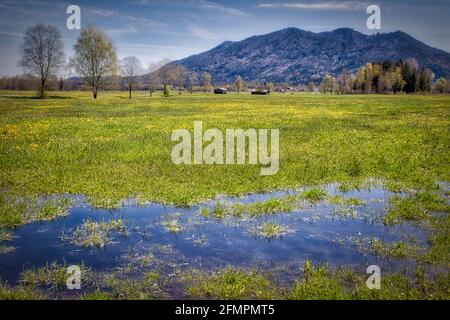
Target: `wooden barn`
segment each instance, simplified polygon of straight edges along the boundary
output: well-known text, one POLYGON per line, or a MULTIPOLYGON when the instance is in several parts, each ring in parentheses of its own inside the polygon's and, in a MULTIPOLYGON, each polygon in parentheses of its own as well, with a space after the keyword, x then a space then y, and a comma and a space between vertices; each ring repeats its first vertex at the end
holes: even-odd
POLYGON ((214 90, 214 94, 227 94, 228 92, 229 91, 225 88, 215 88, 214 90))

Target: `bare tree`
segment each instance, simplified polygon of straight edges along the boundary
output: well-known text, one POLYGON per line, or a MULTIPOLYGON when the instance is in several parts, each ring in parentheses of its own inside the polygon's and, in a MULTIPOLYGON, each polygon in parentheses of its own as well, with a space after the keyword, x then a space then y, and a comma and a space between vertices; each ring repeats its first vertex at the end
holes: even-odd
POLYGON ((126 57, 120 61, 121 73, 124 78, 125 78, 127 86, 129 90, 129 99, 131 99, 133 85, 136 84, 136 77, 142 73, 143 69, 142 65, 138 58, 133 56, 129 56, 131 57, 126 57))
POLYGON ((205 91, 205 93, 208 93, 211 89, 212 76, 209 73, 205 72, 202 75, 202 85, 205 91))
POLYGON ((102 32, 94 27, 88 27, 82 31, 74 47, 75 51, 75 57, 71 60, 76 72, 76 73, 83 77, 92 90, 94 99, 97 99, 97 94, 99 89, 106 85, 108 81, 117 74, 117 57, 115 49, 110 39, 102 32))
POLYGON ((195 72, 189 72, 187 77, 189 90, 190 94, 194 93, 193 92, 194 85, 197 83, 198 79, 198 74, 195 72))
POLYGON ((59 30, 54 26, 50 26, 39 23, 28 28, 25 32, 21 49, 21 56, 20 64, 26 71, 39 77, 40 81, 40 98, 44 100, 46 82, 50 76, 56 76, 59 71, 64 64, 65 59, 63 49, 63 44, 59 30))
POLYGON ((155 72, 151 72, 147 77, 148 85, 150 94, 150 98, 151 97, 158 87, 160 82, 160 80, 155 72))
POLYGON ((179 92, 179 95, 181 95, 182 88, 185 80, 185 78, 187 71, 185 67, 181 65, 178 65, 174 67, 174 77, 176 81, 179 92))
POLYGON ((162 83, 164 88, 164 95, 166 98, 169 94, 169 92, 168 85, 172 84, 176 79, 175 67, 171 64, 167 64, 157 70, 156 74, 162 83))

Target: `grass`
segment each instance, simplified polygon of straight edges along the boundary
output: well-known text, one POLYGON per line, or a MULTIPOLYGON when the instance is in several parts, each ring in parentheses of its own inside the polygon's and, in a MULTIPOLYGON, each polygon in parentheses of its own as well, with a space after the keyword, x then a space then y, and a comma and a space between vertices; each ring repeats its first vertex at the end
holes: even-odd
MULTIPOLYGON (((86 300, 142 300, 166 298, 171 296, 165 290, 172 290, 175 285, 177 297, 194 299, 235 300, 269 300, 273 299, 308 300, 448 300, 450 289, 448 285, 450 278, 448 273, 426 274, 424 268, 418 265, 412 278, 403 273, 381 274, 381 290, 372 290, 367 288, 366 283, 368 274, 360 273, 345 268, 331 269, 324 265, 313 265, 307 260, 302 270, 303 274, 292 283, 279 282, 273 275, 256 270, 247 270, 227 267, 213 271, 194 270, 179 272, 168 278, 155 271, 148 271, 137 277, 129 277, 121 272, 113 272, 107 275, 90 274, 89 270, 82 268, 83 290, 78 298, 86 300)), ((53 263, 38 269, 27 270, 22 275, 20 285, 12 288, 0 283, 0 299, 29 300, 50 298, 41 291, 49 286, 54 293, 63 292, 67 277, 64 266, 53 263)))
POLYGON ((210 273, 198 271, 186 275, 182 281, 187 282, 186 291, 189 297, 197 299, 278 299, 303 300, 447 300, 450 295, 448 284, 450 280, 450 274, 440 274, 425 278, 423 271, 419 267, 416 271, 415 277, 412 279, 401 273, 387 274, 382 274, 381 281, 381 289, 377 290, 368 289, 366 285, 367 274, 359 274, 346 269, 331 270, 325 265, 314 266, 307 260, 303 269, 303 275, 290 286, 281 285, 271 277, 254 271, 245 271, 229 267, 210 273))
POLYGON ((257 235, 266 239, 277 239, 288 233, 288 229, 284 226, 269 222, 267 222, 258 226, 256 232, 257 235))
POLYGON ((288 213, 300 208, 299 199, 295 196, 290 195, 279 198, 271 198, 267 200, 248 203, 237 203, 229 204, 217 203, 211 208, 200 208, 197 213, 201 216, 206 217, 211 217, 217 219, 223 219, 228 216, 241 217, 245 215, 252 217, 260 217, 273 215, 281 213, 288 213))
POLYGON ((429 218, 432 213, 446 212, 445 213, 450 212, 450 207, 447 205, 445 200, 437 195, 430 192, 418 192, 406 197, 395 196, 390 199, 390 208, 387 214, 384 218, 384 222, 387 224, 397 223, 402 220, 419 221, 429 218))
POLYGON ((99 222, 88 219, 83 222, 83 224, 79 226, 70 234, 63 233, 61 237, 62 241, 67 241, 79 246, 88 247, 96 247, 101 248, 111 242, 110 235, 114 232, 123 235, 127 235, 127 227, 122 219, 103 221, 99 222))
MULTIPOLYGON (((450 215, 449 217, 450 207, 446 199, 432 192, 415 192, 404 197, 396 196, 392 197, 390 201, 390 207, 383 219, 384 223, 390 225, 401 223, 405 221, 413 222, 421 225, 425 227, 428 234, 428 238, 429 248, 414 258, 418 261, 433 265, 440 265, 448 267, 450 260, 450 215)), ((379 246, 381 250, 388 253, 393 250, 402 256, 401 252, 405 250, 409 251, 408 245, 395 248, 387 246, 379 246)))
POLYGON ((25 223, 37 221, 49 221, 69 215, 67 214, 72 200, 65 198, 56 198, 44 199, 24 197, 12 197, 9 195, 0 192, 0 227, 5 227, 10 228, 18 226, 25 223))
POLYGON ((332 204, 334 205, 347 206, 353 207, 356 206, 362 206, 366 204, 366 202, 360 199, 352 197, 346 198, 348 197, 344 197, 337 195, 332 195, 334 196, 329 196, 327 200, 332 204))
MULTIPOLYGON (((10 197, 0 206, 5 209, 16 196, 32 198, 50 194, 82 194, 100 206, 115 204, 128 197, 138 197, 143 200, 184 205, 212 198, 218 194, 237 194, 333 182, 352 183, 368 178, 379 178, 395 182, 403 187, 436 188, 436 181, 450 181, 448 163, 450 146, 448 131, 450 97, 445 96, 364 96, 272 95, 268 97, 257 97, 245 94, 223 97, 199 94, 176 96, 165 99, 156 94, 153 99, 138 93, 130 102, 125 93, 104 93, 95 101, 86 93, 57 93, 69 99, 16 99, 15 95, 27 95, 23 93, 0 92, 0 107, 0 188, 10 197), (170 135, 174 129, 192 128, 194 120, 203 120, 205 128, 279 128, 281 133, 281 168, 277 175, 269 177, 259 176, 259 166, 175 166, 170 159, 171 146, 170 135)), ((7 219, 8 211, 1 209, 0 221, 7 219)), ((11 218, 11 224, 21 224, 24 220, 11 218)))
MULTIPOLYGON (((40 268, 34 268, 26 270, 21 274, 20 283, 26 286, 30 286, 34 287, 37 286, 48 287, 52 289, 60 289, 66 286, 67 280, 71 275, 67 273, 68 266, 59 264, 54 262, 46 265, 40 268)), ((89 269, 81 265, 81 279, 83 279, 83 283, 87 284, 89 281, 89 269)))
POLYGON ((275 286, 266 277, 256 272, 246 272, 228 267, 211 274, 207 274, 203 272, 196 272, 186 276, 185 281, 188 283, 186 291, 188 296, 196 298, 208 299, 231 300, 256 299, 272 299, 274 296, 275 286))
POLYGON ((11 241, 12 239, 12 233, 8 230, 4 229, 0 229, 0 241, 11 241))
POLYGON ((106 276, 102 284, 106 289, 102 292, 95 292, 85 297, 85 299, 106 300, 112 299, 129 300, 154 300, 160 293, 159 283, 158 282, 160 278, 158 273, 153 271, 154 272, 146 272, 140 279, 124 279, 114 273, 108 276, 106 276))
POLYGON ((300 197, 311 202, 312 203, 320 202, 320 201, 324 200, 327 195, 327 194, 324 190, 315 188, 313 188, 302 192, 300 195, 300 197))
POLYGON ((371 252, 376 255, 387 258, 391 258, 404 259, 413 258, 419 254, 417 247, 402 241, 396 242, 386 243, 378 239, 374 238, 369 242, 371 252))
POLYGON ((3 254, 7 254, 15 251, 16 249, 16 247, 5 245, 0 244, 0 255, 3 254))
POLYGON ((179 218, 178 220, 178 215, 171 215, 167 217, 161 224, 168 232, 173 233, 178 233, 183 231, 185 229, 184 228, 180 223, 179 218))
POLYGON ((346 299, 345 289, 336 277, 324 266, 314 267, 307 261, 304 268, 304 278, 293 285, 289 298, 293 300, 341 300, 346 299))
POLYGON ((28 286, 20 286, 10 287, 4 284, 0 284, 0 300, 43 300, 48 298, 43 294, 28 286))
MULTIPOLYGON (((29 93, 0 91, 0 231, 34 221, 47 221, 66 215, 71 204, 58 197, 65 195, 84 195, 93 206, 100 208, 117 208, 123 200, 131 197, 143 202, 154 201, 182 206, 213 198, 219 194, 234 195, 278 189, 312 186, 298 197, 272 199, 251 204, 227 205, 219 204, 210 209, 199 209, 200 215, 222 219, 229 215, 247 215, 259 217, 295 210, 302 200, 313 204, 322 201, 353 206, 363 205, 356 200, 331 198, 318 186, 336 181, 343 192, 350 191, 368 179, 380 179, 390 191, 420 190, 393 197, 383 222, 389 225, 410 221, 426 225, 429 231, 430 249, 416 257, 420 263, 448 266, 450 259, 448 203, 437 195, 438 183, 450 181, 449 159, 450 155, 450 96, 381 96, 353 95, 349 96, 289 95, 274 94, 265 98, 247 95, 207 96, 198 94, 175 96, 165 99, 156 94, 152 99, 138 92, 132 100, 127 99, 125 93, 104 93, 95 102, 86 92, 53 94, 67 99, 34 100, 29 93), (193 121, 203 121, 204 127, 224 130, 228 128, 280 128, 280 170, 276 176, 260 176, 258 166, 175 166, 169 157, 173 145, 169 137, 173 130, 183 128, 193 129, 193 121)), ((448 298, 448 274, 431 279, 410 279, 401 274, 385 275, 382 291, 367 291, 362 276, 336 273, 320 267, 310 267, 303 278, 281 296, 286 298, 339 299, 411 299, 448 298)), ((259 273, 228 269, 211 274, 200 273, 201 281, 189 285, 189 295, 216 298, 271 298, 280 296, 271 281, 259 273)), ((86 247, 107 245, 114 233, 126 234, 124 223, 86 221, 64 239, 86 247)), ((139 284, 114 278, 109 292, 91 292, 91 298, 153 298, 153 290, 148 291, 139 284)), ((60 285, 63 280, 62 270, 50 265, 43 269, 33 270, 23 276, 24 283, 35 284, 60 285)), ((373 249, 382 255, 404 258, 410 254, 407 243, 374 243, 373 249)), ((27 288, 0 286, 0 296, 34 296, 27 288)), ((2 241, 7 241, 11 233, 2 231, 2 241)), ((168 231, 177 229, 177 223, 167 224, 168 231)), ((266 231, 273 234, 277 227, 271 225, 266 231)))

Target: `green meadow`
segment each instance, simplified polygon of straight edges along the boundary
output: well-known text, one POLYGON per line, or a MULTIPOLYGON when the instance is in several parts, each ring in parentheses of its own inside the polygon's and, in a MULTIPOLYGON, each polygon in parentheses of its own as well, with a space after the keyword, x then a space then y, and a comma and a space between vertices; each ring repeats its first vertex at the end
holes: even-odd
POLYGON ((335 182, 357 185, 369 178, 381 179, 391 188, 437 189, 439 182, 450 181, 449 159, 450 155, 450 96, 392 96, 370 95, 331 96, 292 94, 256 97, 245 94, 230 94, 225 96, 176 94, 166 99, 158 94, 151 98, 139 92, 130 101, 124 93, 102 93, 98 100, 93 100, 88 93, 49 93, 49 99, 41 100, 20 92, 1 92, 0 97, 0 186, 3 192, 3 205, 7 204, 7 198, 68 194, 85 194, 95 206, 113 205, 126 198, 185 205, 222 194, 237 194, 335 182), (182 128, 193 130, 193 121, 203 121, 203 129, 214 128, 224 130, 228 128, 278 128, 280 132, 280 170, 275 176, 259 176, 259 166, 243 165, 205 165, 177 166, 172 163, 170 156, 174 143, 170 141, 171 131, 182 128))
MULTIPOLYGON (((360 199, 331 197, 320 187, 335 182, 343 192, 366 187, 375 182, 400 195, 390 198, 389 209, 381 219, 386 226, 407 222, 423 225, 427 232, 429 250, 419 251, 414 243, 371 241, 369 250, 377 256, 400 259, 416 259, 416 275, 410 278, 400 272, 383 278, 383 290, 374 292, 364 288, 365 276, 344 269, 328 270, 326 266, 312 266, 308 261, 303 268, 304 278, 282 289, 267 276, 250 270, 239 270, 231 267, 213 271, 197 270, 181 275, 178 281, 190 298, 240 299, 449 299, 448 271, 450 260, 448 185, 450 178, 450 95, 349 95, 273 94, 269 96, 252 96, 248 93, 221 95, 174 93, 166 99, 159 92, 150 97, 145 92, 136 92, 130 101, 126 93, 116 92, 101 93, 96 101, 84 92, 50 92, 47 100, 34 99, 33 93, 2 91, 0 98, 0 240, 6 243, 13 238, 13 227, 36 221, 47 221, 67 216, 72 201, 60 195, 83 195, 94 208, 117 209, 125 199, 135 199, 142 204, 152 202, 188 206, 222 195, 235 195, 303 187, 308 189, 296 197, 290 196, 250 204, 199 210, 198 215, 205 218, 222 219, 227 216, 240 217, 245 213, 254 219, 295 210, 300 200, 313 204, 324 201, 352 206, 365 205, 360 199), (280 129, 280 170, 275 176, 260 176, 260 165, 173 165, 171 158, 171 132, 177 129, 193 129, 194 121, 203 121, 203 129, 280 129), (440 271, 433 279, 424 273, 431 267, 440 271)), ((95 290, 86 295, 86 299, 160 298, 151 288, 163 289, 167 282, 154 271, 144 274, 141 280, 126 278, 127 270, 108 276, 103 285, 109 288, 106 292, 95 290)), ((64 285, 64 267, 49 263, 46 267, 24 271, 20 285, 14 288, 0 285, 0 299, 31 299, 50 298, 34 288, 42 284, 58 287, 64 285)), ((83 247, 102 247, 109 242, 109 232, 127 232, 121 220, 116 223, 86 221, 63 240, 83 247)), ((258 237, 275 240, 291 232, 282 226, 266 221, 253 231, 258 237)), ((167 231, 175 234, 184 228, 174 215, 161 224, 167 231)), ((4 247, 4 253, 15 248, 4 247)))

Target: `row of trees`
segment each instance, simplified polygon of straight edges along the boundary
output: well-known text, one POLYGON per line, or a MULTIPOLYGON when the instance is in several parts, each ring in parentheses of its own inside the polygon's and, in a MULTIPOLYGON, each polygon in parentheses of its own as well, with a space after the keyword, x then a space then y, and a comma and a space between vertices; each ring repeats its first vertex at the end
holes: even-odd
MULTIPOLYGON (((171 63, 167 60, 151 65, 146 71, 137 57, 127 57, 122 60, 118 61, 115 47, 110 39, 102 32, 94 27, 89 27, 82 30, 74 48, 75 55, 66 63, 64 52, 64 48, 60 32, 56 27, 39 24, 26 30, 21 48, 21 57, 20 64, 30 76, 26 76, 0 79, 0 89, 11 89, 38 88, 40 97, 45 98, 45 88, 64 90, 72 89, 79 84, 71 82, 65 83, 64 79, 69 73, 81 77, 86 85, 96 99, 100 88, 115 87, 110 84, 119 79, 116 75, 121 74, 122 89, 126 87, 131 98, 133 90, 145 82, 151 96, 157 89, 162 89, 165 97, 169 95, 171 86, 178 88, 179 95, 185 89, 192 93, 195 87, 201 87, 206 94, 212 90, 212 77, 207 71, 200 74, 188 71, 184 66, 171 63), (148 75, 143 77, 144 72, 148 75)), ((433 91, 437 93, 449 92, 450 83, 442 78, 433 84, 433 73, 428 69, 420 70, 416 59, 410 59, 406 61, 374 63, 368 63, 360 68, 355 74, 343 72, 337 79, 328 74, 324 76, 319 88, 313 83, 300 87, 302 91, 329 93, 396 93, 401 92, 412 93, 433 91)), ((274 87, 286 89, 288 85, 278 84, 268 83, 251 85, 256 88, 262 88, 272 91, 274 87)), ((240 93, 245 87, 244 80, 238 75, 233 84, 228 86, 240 93)))
MULTIPOLYGON (((24 68, 26 72, 35 76, 39 79, 39 92, 40 98, 44 98, 48 80, 54 78, 70 69, 82 78, 92 91, 94 98, 97 98, 98 91, 106 85, 117 73, 119 66, 115 49, 111 40, 102 32, 93 27, 89 27, 82 30, 78 39, 74 47, 75 55, 67 63, 65 59, 64 48, 60 31, 55 27, 39 23, 25 30, 23 42, 21 48, 21 56, 20 65, 24 68)), ((125 58, 123 62, 123 72, 127 75, 135 73, 133 59, 125 58)))
POLYGON ((386 61, 379 63, 368 63, 360 68, 355 75, 345 70, 337 79, 329 74, 325 75, 320 85, 320 91, 325 94, 330 93, 340 93, 344 94, 353 93, 416 93, 420 92, 427 93, 432 92, 441 93, 448 92, 448 85, 446 79, 442 78, 433 84, 434 74, 428 68, 420 69, 416 59, 409 59, 405 61, 401 60, 397 62, 386 61))

